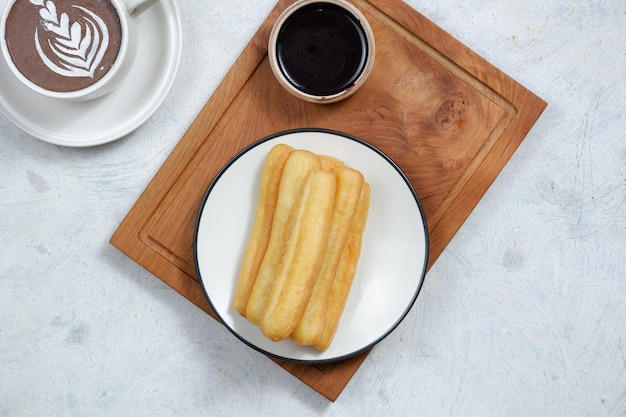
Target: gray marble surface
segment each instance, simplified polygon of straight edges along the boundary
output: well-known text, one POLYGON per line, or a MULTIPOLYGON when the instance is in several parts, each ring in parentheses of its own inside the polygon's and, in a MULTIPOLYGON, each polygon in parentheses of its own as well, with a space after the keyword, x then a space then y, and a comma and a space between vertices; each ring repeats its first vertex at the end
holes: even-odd
POLYGON ((132 134, 111 144, 83 149, 60 147, 29 137, 0 115, 0 237, 0 416, 193 416, 198 415, 346 416, 626 416, 626 15, 626 6, 622 0, 489 1, 485 0, 408 1, 413 7, 549 103, 548 108, 425 279, 421 296, 404 322, 373 351, 336 402, 332 404, 255 351, 249 349, 208 316, 107 243, 111 235, 271 9, 274 0, 187 0, 178 2, 185 35, 182 63, 173 89, 157 113, 132 134))

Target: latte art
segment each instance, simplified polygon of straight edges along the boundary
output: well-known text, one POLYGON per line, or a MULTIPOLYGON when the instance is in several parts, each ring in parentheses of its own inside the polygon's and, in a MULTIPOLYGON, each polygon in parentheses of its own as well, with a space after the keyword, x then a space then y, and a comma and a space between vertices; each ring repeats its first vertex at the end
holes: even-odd
POLYGON ((21 75, 34 84, 45 90, 53 92, 73 92, 85 89, 101 80, 116 64, 123 38, 121 21, 116 8, 110 0, 18 0, 13 3, 6 19, 4 34, 7 48, 13 63, 21 75))
POLYGON ((67 77, 93 77, 97 67, 101 62, 109 42, 108 30, 103 20, 90 10, 82 6, 72 5, 72 7, 78 9, 81 13, 76 21, 71 22, 67 13, 58 14, 55 4, 51 1, 35 0, 29 0, 35 5, 41 6, 39 13, 42 19, 43 32, 35 28, 34 40, 39 57, 48 68, 59 75, 67 77), (44 49, 41 42, 47 43, 48 48, 44 49))

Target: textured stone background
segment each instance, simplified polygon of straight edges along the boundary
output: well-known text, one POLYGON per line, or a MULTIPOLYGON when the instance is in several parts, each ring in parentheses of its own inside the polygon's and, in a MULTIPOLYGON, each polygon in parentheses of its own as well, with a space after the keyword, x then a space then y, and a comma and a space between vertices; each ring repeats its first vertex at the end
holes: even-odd
POLYGON ((110 236, 273 6, 274 0, 187 0, 178 2, 184 27, 185 44, 180 72, 167 101, 145 125, 122 140, 96 148, 74 149, 54 146, 32 138, 0 117, 0 416, 173 416, 177 415, 370 416, 626 416, 626 25, 626 6, 622 0, 593 1, 555 0, 550 2, 501 0, 408 1, 412 6, 548 102, 546 111, 427 277, 418 302, 403 323, 374 350, 334 405, 240 342, 217 323, 108 244, 110 236))

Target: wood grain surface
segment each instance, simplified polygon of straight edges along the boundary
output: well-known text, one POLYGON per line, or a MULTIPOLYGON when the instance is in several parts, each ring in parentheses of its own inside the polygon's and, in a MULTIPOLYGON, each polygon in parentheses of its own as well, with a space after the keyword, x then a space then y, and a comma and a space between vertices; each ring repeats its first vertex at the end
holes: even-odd
MULTIPOLYGON (((335 104, 319 105, 300 101, 283 90, 272 75, 267 58, 267 40, 273 23, 282 9, 292 2, 285 0, 278 3, 111 238, 111 243, 199 307, 215 318, 196 279, 193 256, 193 235, 197 213, 204 194, 216 174, 226 162, 245 146, 268 135, 287 129, 313 127, 339 130, 358 137, 378 147, 395 161, 411 181, 424 207, 430 234, 429 268, 435 262, 539 117, 547 104, 400 0, 356 0, 352 2, 365 14, 375 33, 377 54, 374 69, 365 86, 349 99, 335 104)), ((305 365, 277 361, 278 364, 331 401, 336 399, 367 356, 367 352, 348 360, 326 365, 305 365)))

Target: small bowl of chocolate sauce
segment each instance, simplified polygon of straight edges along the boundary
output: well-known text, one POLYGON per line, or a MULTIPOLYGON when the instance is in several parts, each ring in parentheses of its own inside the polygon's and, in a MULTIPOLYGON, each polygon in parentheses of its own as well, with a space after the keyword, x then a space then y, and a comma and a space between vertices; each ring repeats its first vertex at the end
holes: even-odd
POLYGON ((355 6, 344 0, 299 0, 284 10, 278 18, 271 32, 268 47, 268 55, 271 68, 277 80, 290 93, 306 101, 318 103, 330 103, 345 99, 353 94, 363 85, 373 68, 375 53, 375 45, 373 32, 366 18, 355 6))

